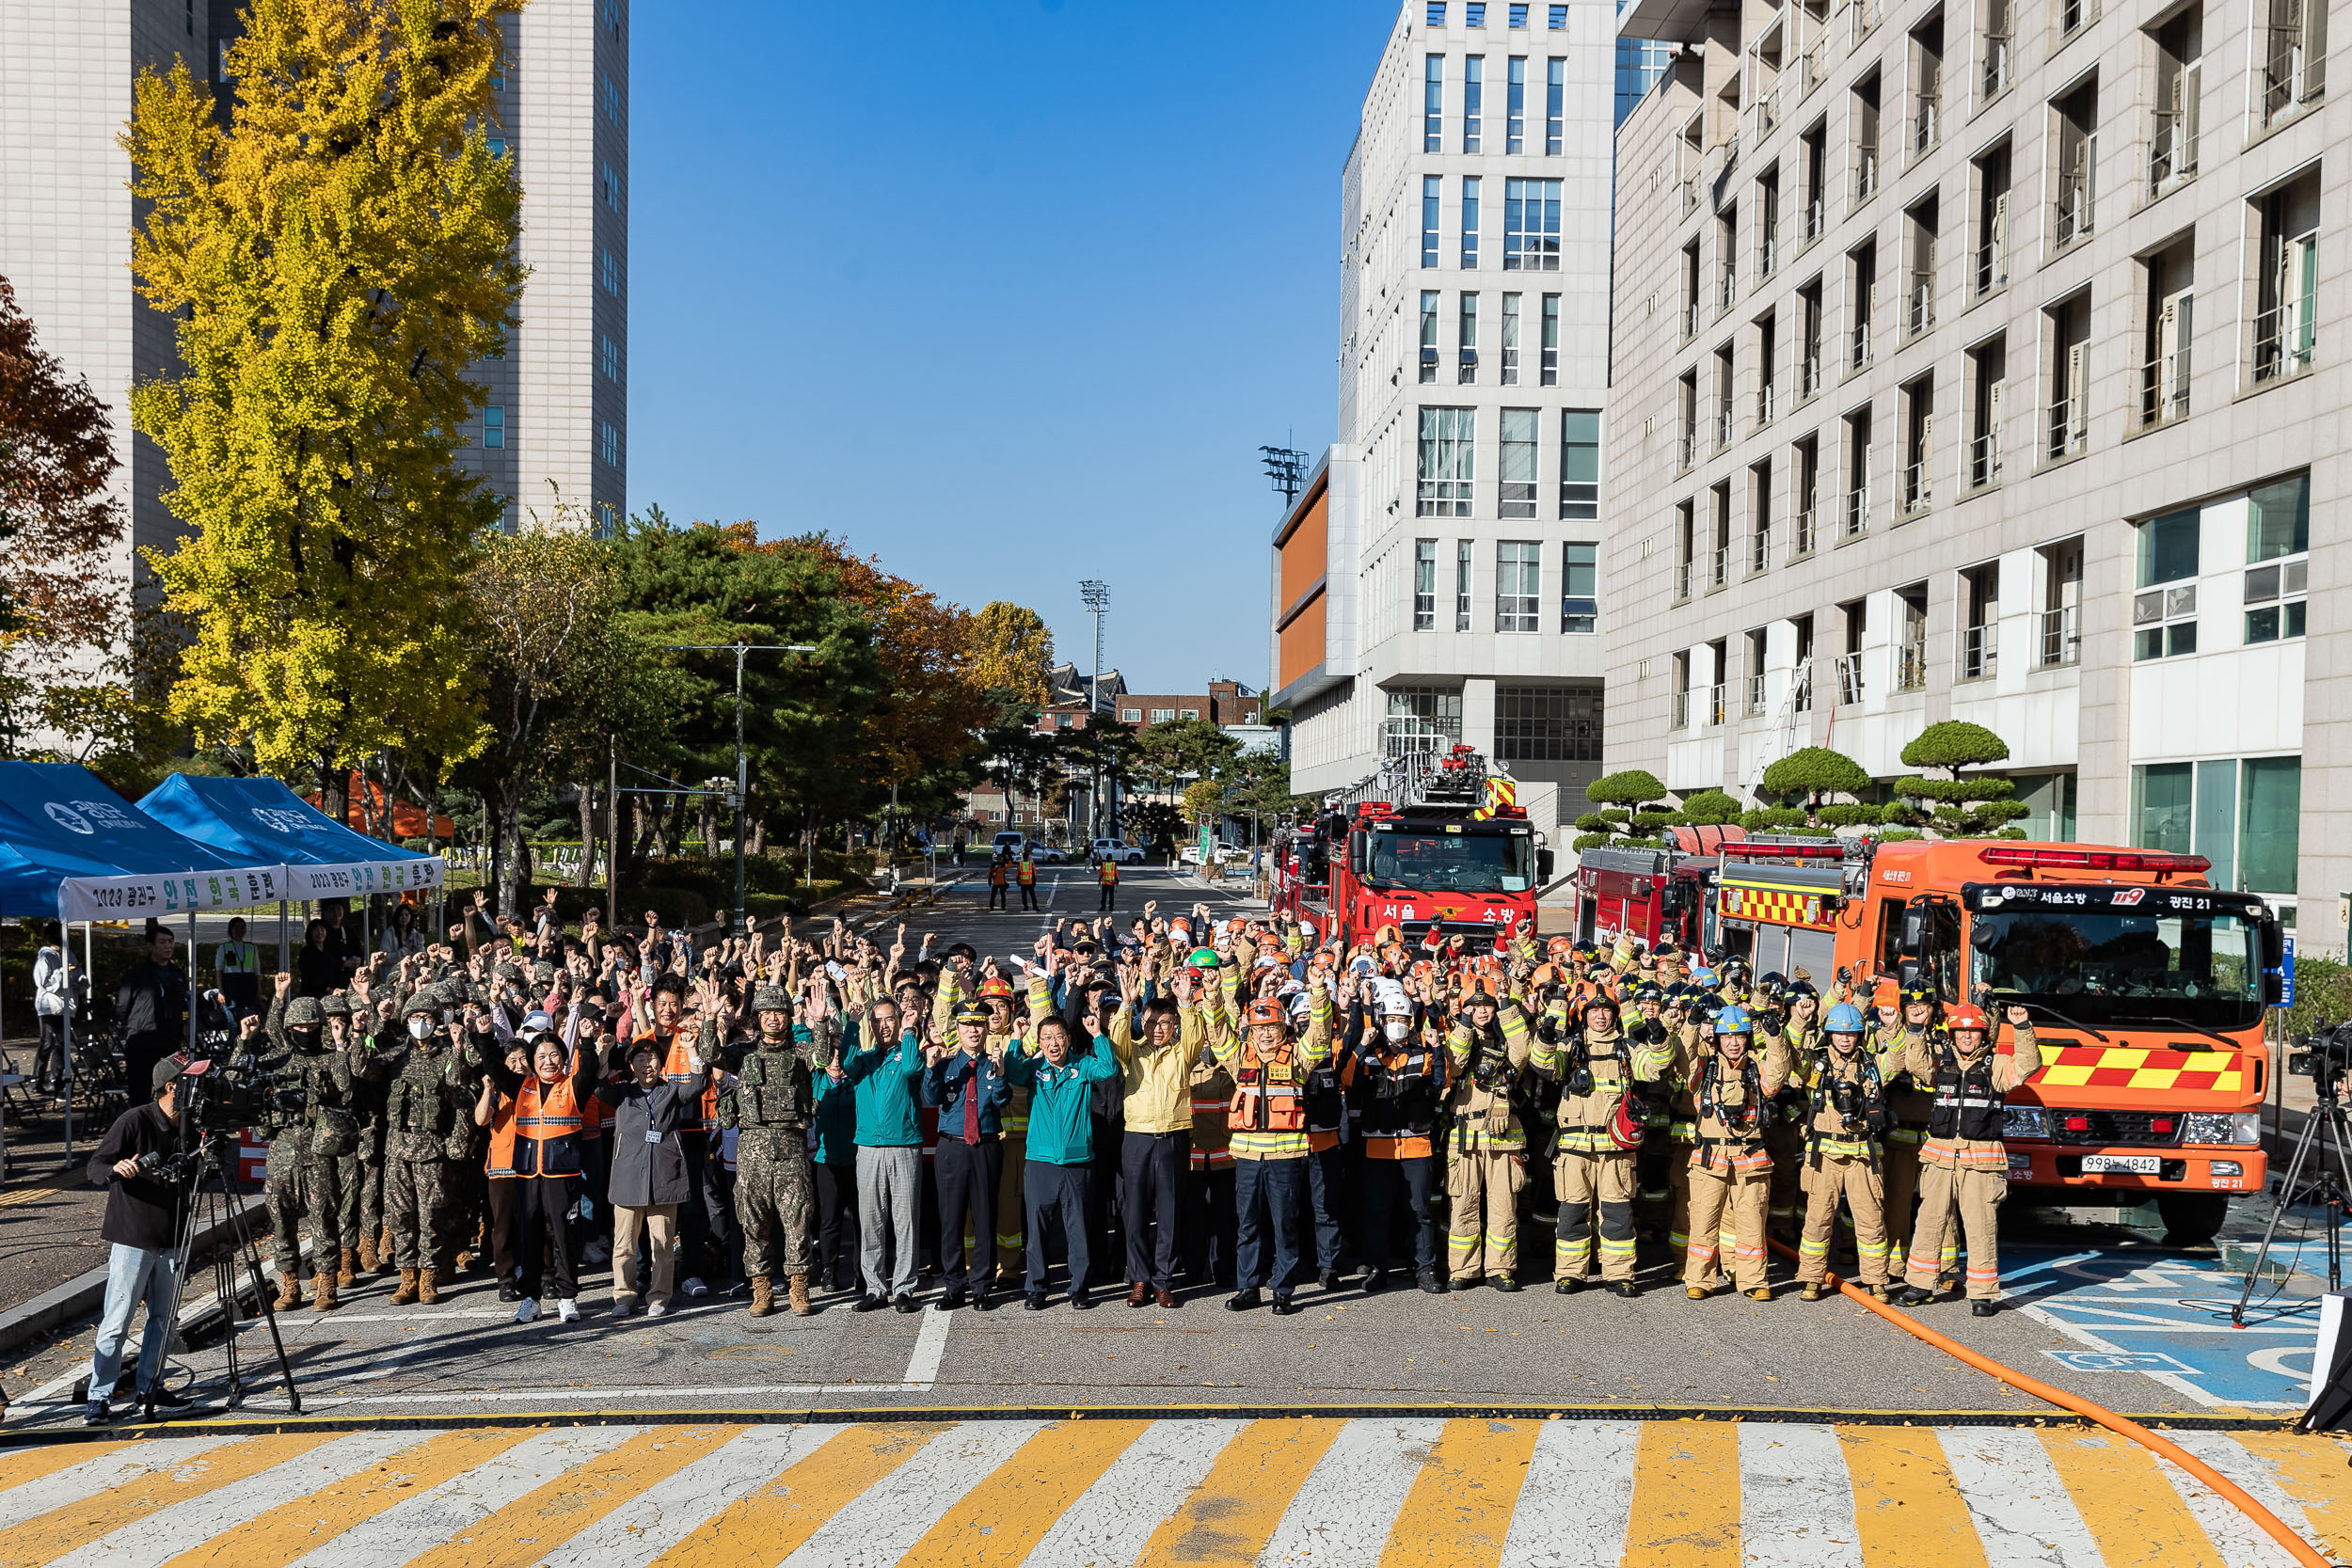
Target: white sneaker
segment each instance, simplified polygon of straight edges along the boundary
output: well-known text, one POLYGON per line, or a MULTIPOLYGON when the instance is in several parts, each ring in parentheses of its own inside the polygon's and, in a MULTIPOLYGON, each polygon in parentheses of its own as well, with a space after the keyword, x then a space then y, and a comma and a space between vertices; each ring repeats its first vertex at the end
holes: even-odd
POLYGON ((666 1316, 669 1311, 668 1303, 655 1299, 646 1306, 644 1314, 649 1318, 659 1318, 666 1316))
POLYGON ((559 1320, 564 1323, 573 1323, 578 1321, 580 1315, 576 1301, 570 1298, 559 1299, 557 1307, 559 1320))
POLYGON ((680 1290, 681 1293, 690 1297, 700 1297, 708 1294, 708 1286, 698 1276, 690 1276, 681 1283, 680 1290))
POLYGON ((536 1297, 526 1297, 517 1305, 512 1320, 517 1323, 528 1323, 535 1321, 540 1315, 540 1305, 536 1297))
POLYGON ((611 1304, 610 1316, 616 1320, 628 1318, 636 1310, 636 1305, 631 1298, 617 1298, 611 1304))

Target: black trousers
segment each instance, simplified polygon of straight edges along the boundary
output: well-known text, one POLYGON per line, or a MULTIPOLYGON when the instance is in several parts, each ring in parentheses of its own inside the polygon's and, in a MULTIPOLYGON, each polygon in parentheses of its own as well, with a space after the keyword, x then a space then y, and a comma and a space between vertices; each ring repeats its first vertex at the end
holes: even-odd
POLYGON ((491 1253, 498 1280, 503 1285, 516 1279, 519 1251, 516 1242, 519 1228, 520 1197, 517 1189, 526 1184, 522 1178, 491 1178, 486 1180, 491 1253))
POLYGON ((989 910, 995 911, 1006 909, 1007 888, 1001 884, 992 884, 990 890, 990 897, 989 910))
POLYGON ((1102 884, 1100 892, 1099 911, 1109 911, 1114 909, 1116 888, 1114 884, 1102 884))
POLYGON ((1336 1270, 1340 1266, 1347 1228, 1345 1212, 1350 1191, 1347 1170, 1350 1149, 1358 1146, 1334 1144, 1330 1148, 1310 1152, 1307 1170, 1314 1249, 1314 1260, 1318 1270, 1336 1270))
POLYGON ((852 1290, 858 1283, 859 1251, 860 1242, 855 1163, 819 1163, 814 1165, 818 1212, 818 1248, 823 1273, 835 1291, 852 1290))
POLYGON ((1187 1275, 1197 1284, 1231 1284, 1234 1275, 1237 1229, 1235 1169, 1232 1164, 1196 1166, 1187 1172, 1184 1184, 1184 1250, 1187 1275))
POLYGON ((1021 885, 1022 910, 1034 911, 1039 910, 1034 883, 1025 883, 1021 885))
POLYGON ((1125 1241, 1126 1273, 1129 1282, 1147 1282, 1157 1290, 1171 1290, 1179 1265, 1179 1209, 1190 1151, 1189 1132, 1156 1133, 1127 1131, 1122 1139, 1120 1213, 1125 1241))
POLYGON ((1365 1159, 1362 1164, 1366 1221, 1363 1243, 1367 1263, 1374 1267, 1388 1268, 1395 1256, 1396 1229, 1400 1216, 1409 1227, 1413 1265, 1417 1273, 1435 1269, 1438 1263, 1438 1223, 1430 1202, 1438 1162, 1432 1155, 1404 1159, 1365 1159))
POLYGON ((570 1236, 564 1216, 573 1200, 573 1178, 526 1178, 515 1180, 516 1232, 522 1275, 517 1288, 525 1301, 540 1296, 544 1287, 551 1285, 553 1295, 560 1300, 577 1298, 578 1287, 570 1236))
POLYGON ((36 1088, 45 1090, 71 1081, 71 1069, 66 1059, 63 1033, 63 1015, 40 1014, 38 1019, 39 1039, 33 1075, 36 1088))
POLYGON ((968 1269, 963 1243, 967 1218, 977 1258, 982 1260, 982 1275, 988 1274, 987 1260, 993 1257, 996 1192, 1002 1176, 1003 1148, 994 1137, 968 1146, 959 1137, 943 1133, 936 1146, 933 1163, 937 1191, 937 1243, 944 1279, 951 1288, 964 1285, 968 1269))
POLYGON ((151 1032, 129 1037, 122 1044, 128 1101, 133 1106, 153 1100, 152 1076, 155 1066, 181 1047, 185 1042, 172 1035, 151 1032))
POLYGON ((1088 1228, 1088 1209, 1092 1172, 1089 1164, 1065 1165, 1028 1160, 1024 1170, 1026 1227, 1026 1291, 1033 1295, 1045 1293, 1049 1247, 1058 1239, 1068 1259, 1070 1291, 1073 1296, 1085 1291, 1090 1260, 1088 1228))

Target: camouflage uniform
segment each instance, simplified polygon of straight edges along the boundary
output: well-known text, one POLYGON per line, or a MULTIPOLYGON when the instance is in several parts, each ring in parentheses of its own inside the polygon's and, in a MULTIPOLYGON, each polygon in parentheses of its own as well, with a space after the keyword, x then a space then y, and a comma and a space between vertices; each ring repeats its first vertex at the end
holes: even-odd
MULTIPOLYGON (((384 1075, 367 1070, 368 1064, 382 1053, 398 1050, 399 1038, 389 1026, 380 1035, 366 1028, 373 1022, 363 1014, 355 1014, 349 1053, 355 1082, 355 1113, 358 1123, 358 1188, 356 1202, 356 1236, 360 1267, 387 1271, 393 1266, 386 1244, 385 1200, 387 1127, 384 1118, 386 1091, 384 1075)), ((346 1241, 355 1233, 346 1229, 346 1241)))
POLYGON ((341 1163, 358 1148, 357 1125, 350 1113, 353 1085, 345 1054, 322 1048, 296 1051, 292 1031, 308 1030, 324 1044, 326 1016, 316 998, 274 999, 266 1023, 274 1053, 261 1064, 279 1089, 300 1089, 308 1103, 298 1110, 272 1109, 272 1137, 266 1162, 265 1197, 270 1209, 281 1291, 289 1295, 299 1275, 299 1225, 307 1212, 314 1248, 314 1272, 324 1301, 329 1302, 342 1243, 341 1163))
MULTIPOLYGON (((379 1184, 377 1223, 373 1229, 363 1227, 363 1193, 371 1165, 376 1167, 380 1183, 380 1127, 368 1102, 367 1090, 356 1071, 350 1106, 355 1128, 355 1142, 351 1152, 336 1159, 339 1203, 338 1217, 342 1250, 357 1250, 364 1237, 370 1243, 381 1230, 379 1184)), ((355 1019, 350 1000, 340 993, 319 999, 326 1020, 325 1034, 333 1049, 345 1057, 347 1067, 357 1068, 366 1047, 366 1037, 357 1025, 367 1022, 364 1016, 355 1019), (339 1047, 333 1040, 336 1019, 344 1019, 346 1033, 339 1047)))
POLYGON ((382 1114, 380 1125, 388 1244, 384 1261, 403 1272, 403 1291, 410 1289, 409 1274, 433 1270, 456 1241, 451 1178, 453 1163, 469 1149, 472 1096, 467 1087, 464 1061, 451 1047, 438 1023, 439 998, 421 990, 404 1007, 404 1021, 421 1017, 435 1024, 435 1032, 421 1038, 388 1039, 366 1057, 362 1084, 375 1088, 382 1114))
MULTIPOLYGON (((810 1272, 815 1214, 814 1176, 806 1135, 815 1111, 810 1072, 826 1067, 819 1046, 800 1047, 789 1034, 774 1040, 763 1037, 744 1055, 733 1085, 723 1094, 718 1106, 720 1128, 739 1130, 734 1208, 743 1234, 745 1276, 754 1281, 771 1280, 778 1261, 771 1242, 771 1224, 782 1232, 782 1274, 791 1278, 810 1272)), ((761 987, 755 994, 755 1011, 790 1011, 790 999, 780 988, 761 987)))

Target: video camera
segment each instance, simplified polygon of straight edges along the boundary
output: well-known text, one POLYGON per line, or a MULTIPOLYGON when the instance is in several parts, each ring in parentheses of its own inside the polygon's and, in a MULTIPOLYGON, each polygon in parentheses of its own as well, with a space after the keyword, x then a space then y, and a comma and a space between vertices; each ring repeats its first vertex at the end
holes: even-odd
POLYGON ((212 1059, 200 1061, 180 1078, 180 1112, 187 1124, 207 1132, 234 1132, 265 1120, 272 1108, 293 1115, 308 1107, 308 1093, 297 1084, 280 1084, 261 1070, 249 1049, 222 1061, 212 1059))
POLYGON ((2286 1063, 2289 1072, 2324 1081, 2340 1079, 2352 1069, 2352 1023, 2339 1023, 2290 1040, 2286 1063))

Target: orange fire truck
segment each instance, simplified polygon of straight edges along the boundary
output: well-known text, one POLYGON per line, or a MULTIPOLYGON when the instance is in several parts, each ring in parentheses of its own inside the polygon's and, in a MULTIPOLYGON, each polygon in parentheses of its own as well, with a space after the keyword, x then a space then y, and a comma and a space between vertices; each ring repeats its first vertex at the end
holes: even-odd
MULTIPOLYGON (((1888 842, 1844 864, 1844 887, 1812 906, 1828 913, 1838 968, 1866 991, 1876 979, 1924 980, 1949 1005, 1971 999, 1993 1010, 2019 1005, 2032 1014, 2045 1066, 2008 1101, 2006 1138, 2011 1186, 2042 1189, 2044 1202, 2135 1204, 2152 1196, 2174 1241, 2206 1241, 2221 1226, 2230 1194, 2264 1192, 2267 1177, 2259 1122, 2269 1062, 2263 1033, 2266 1007, 2280 999, 2281 924, 2259 897, 2209 887, 2205 858, 2120 847, 2004 840, 1888 842)), ((1803 903, 1778 906, 1778 917, 1810 912, 1803 903)))

